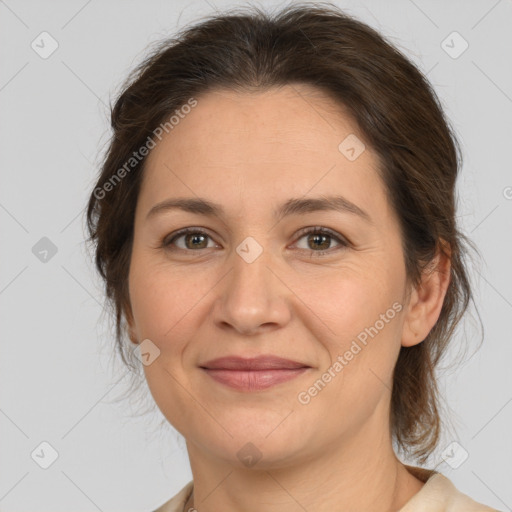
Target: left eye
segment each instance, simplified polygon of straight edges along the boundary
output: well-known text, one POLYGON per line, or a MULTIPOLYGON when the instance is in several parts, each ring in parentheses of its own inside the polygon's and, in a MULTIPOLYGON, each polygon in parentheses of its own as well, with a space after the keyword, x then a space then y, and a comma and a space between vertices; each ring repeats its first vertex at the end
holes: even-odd
POLYGON ((349 246, 348 242, 344 238, 332 231, 324 228, 316 227, 302 232, 302 236, 298 240, 306 237, 306 243, 307 245, 311 244, 319 250, 312 250, 310 245, 303 250, 311 250, 312 252, 311 256, 321 256, 327 253, 335 251, 349 246), (331 245, 331 240, 335 240, 340 246, 336 248, 325 248, 325 246, 331 245))
MULTIPOLYGON (((305 229, 300 232, 300 237, 296 240, 306 239, 306 244, 312 244, 313 250, 311 246, 304 248, 298 248, 302 250, 311 251, 311 255, 320 256, 326 253, 335 251, 349 246, 349 243, 340 235, 325 228, 315 227, 305 229), (340 245, 336 248, 328 247, 333 239, 340 245)), ((212 248, 208 246, 208 239, 212 240, 209 234, 200 229, 194 228, 187 228, 178 232, 170 238, 163 239, 162 247, 172 250, 176 248, 183 251, 212 248), (184 246, 180 246, 176 242, 182 238, 184 241, 184 246)))

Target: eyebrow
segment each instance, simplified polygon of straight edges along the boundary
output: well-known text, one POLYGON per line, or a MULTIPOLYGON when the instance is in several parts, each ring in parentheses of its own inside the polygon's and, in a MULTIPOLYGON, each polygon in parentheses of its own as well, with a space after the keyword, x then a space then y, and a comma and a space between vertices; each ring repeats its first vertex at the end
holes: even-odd
MULTIPOLYGON (((373 225, 373 221, 368 213, 353 203, 342 196, 321 196, 313 198, 293 198, 288 200, 284 203, 274 210, 274 217, 279 220, 285 217, 293 215, 302 215, 313 212, 320 211, 335 211, 352 214, 358 216, 367 222, 373 225)), ((146 216, 146 220, 155 216, 160 213, 176 209, 195 214, 210 216, 225 217, 225 210, 221 205, 202 198, 178 198, 174 199, 167 199, 153 206, 146 216)))

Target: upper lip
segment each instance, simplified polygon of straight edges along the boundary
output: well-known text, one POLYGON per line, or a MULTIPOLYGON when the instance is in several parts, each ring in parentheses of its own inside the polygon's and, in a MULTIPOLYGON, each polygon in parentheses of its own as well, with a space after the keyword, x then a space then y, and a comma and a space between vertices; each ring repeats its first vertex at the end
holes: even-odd
POLYGON ((212 369, 239 370, 251 370, 284 369, 295 369, 309 367, 309 365, 299 362, 270 355, 264 355, 252 358, 246 358, 235 356, 230 356, 214 359, 200 365, 201 368, 212 369))

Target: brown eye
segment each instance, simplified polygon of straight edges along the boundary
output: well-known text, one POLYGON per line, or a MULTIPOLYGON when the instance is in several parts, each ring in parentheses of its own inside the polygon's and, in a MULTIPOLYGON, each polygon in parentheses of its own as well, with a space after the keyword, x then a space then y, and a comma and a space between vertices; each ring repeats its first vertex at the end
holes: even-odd
POLYGON ((310 251, 312 256, 320 256, 337 251, 338 250, 349 246, 348 242, 344 240, 341 236, 325 228, 318 227, 314 227, 301 232, 299 240, 306 239, 306 247, 300 247, 300 249, 310 251), (338 245, 338 247, 331 247, 333 239, 338 245))
MULTIPOLYGON (((306 239, 306 247, 299 247, 300 250, 310 251, 311 256, 322 256, 350 246, 349 243, 340 235, 328 229, 319 227, 307 228, 301 232, 301 237, 297 240, 306 239), (333 240, 337 243, 338 247, 332 247, 333 240)), ((197 228, 186 228, 164 239, 161 246, 169 250, 194 251, 211 248, 208 244, 209 240, 213 241, 209 234, 202 230, 197 228), (181 240, 182 242, 176 243, 181 240)))
POLYGON ((307 235, 308 243, 313 244, 309 247, 316 249, 320 249, 325 250, 330 248, 330 235, 318 234, 319 233, 315 233, 307 235))
POLYGON ((211 239, 207 233, 201 230, 192 228, 189 228, 182 230, 175 234, 170 238, 165 239, 163 242, 163 247, 171 249, 175 248, 183 250, 191 250, 204 249, 208 248, 208 239, 211 239), (183 245, 179 244, 179 245, 175 242, 183 238, 183 245))

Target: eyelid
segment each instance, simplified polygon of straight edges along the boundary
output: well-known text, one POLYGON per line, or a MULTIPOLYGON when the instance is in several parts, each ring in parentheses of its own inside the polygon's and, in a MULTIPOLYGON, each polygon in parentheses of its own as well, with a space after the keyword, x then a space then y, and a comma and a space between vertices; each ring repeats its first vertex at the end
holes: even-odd
MULTIPOLYGON (((325 234, 329 235, 331 238, 335 239, 342 244, 349 246, 350 242, 345 237, 333 230, 329 228, 321 226, 309 226, 301 229, 297 234, 297 240, 310 233, 325 234)), ((322 252, 320 251, 314 251, 317 252, 322 252)))
MULTIPOLYGON (((315 251, 310 249, 299 249, 302 251, 306 251, 311 253, 311 255, 323 255, 329 253, 333 253, 341 249, 351 246, 351 244, 344 236, 329 228, 316 225, 318 226, 308 226, 300 229, 296 234, 294 244, 303 237, 311 233, 316 234, 326 234, 339 243, 338 247, 315 251)), ((204 228, 191 226, 186 228, 181 229, 168 235, 162 240, 161 247, 170 250, 169 248, 177 239, 190 233, 197 234, 201 234, 206 236, 216 243, 213 236, 204 228)), ((196 252, 200 253, 206 249, 198 249, 197 251, 186 249, 182 249, 178 247, 174 247, 174 250, 187 252, 190 253, 196 252)))
MULTIPOLYGON (((214 238, 205 228, 190 226, 192 227, 183 228, 164 237, 161 244, 162 248, 167 248, 179 238, 183 236, 191 233, 196 234, 200 234, 204 235, 208 237, 214 242, 214 238)), ((179 248, 175 249, 188 252, 193 252, 195 251, 179 248)))

